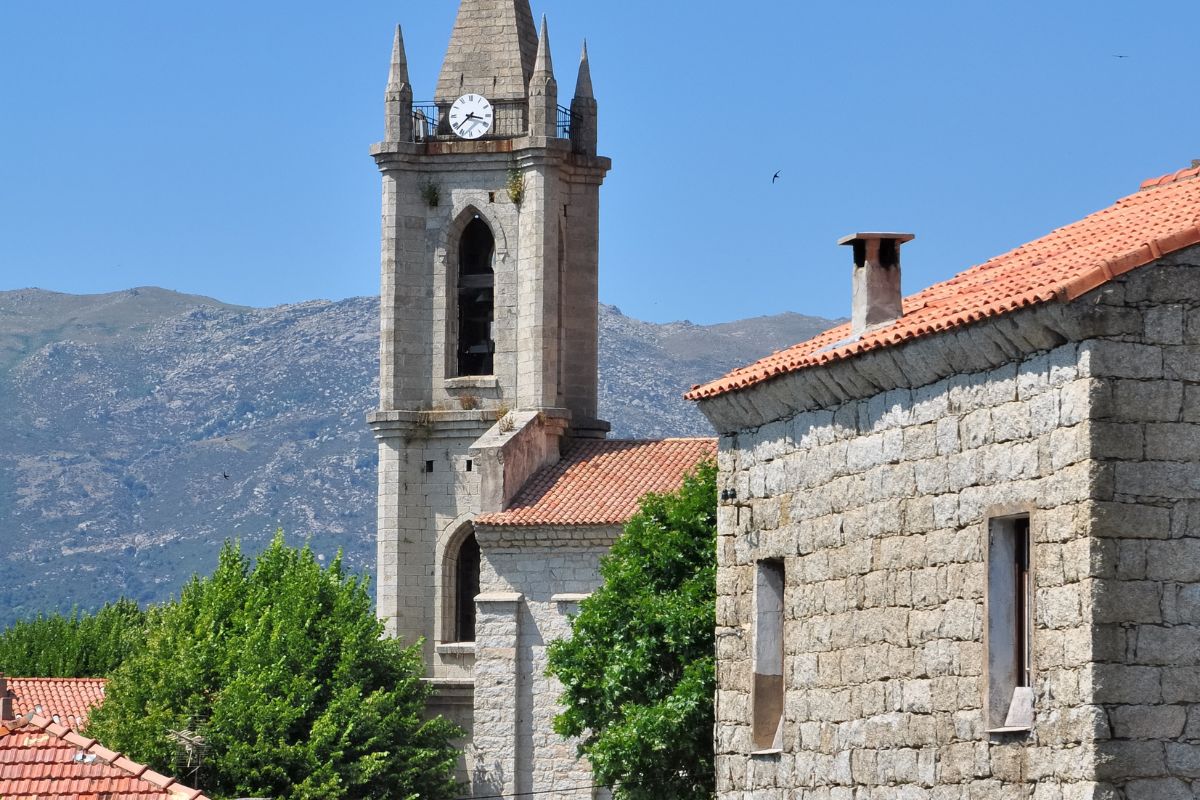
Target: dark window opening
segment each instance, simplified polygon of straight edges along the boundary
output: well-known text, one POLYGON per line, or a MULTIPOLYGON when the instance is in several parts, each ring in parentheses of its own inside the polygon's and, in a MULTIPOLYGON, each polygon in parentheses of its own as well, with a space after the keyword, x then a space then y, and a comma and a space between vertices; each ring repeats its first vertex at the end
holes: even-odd
POLYGON ((455 621, 455 640, 461 642, 473 642, 475 638, 475 598, 480 592, 480 548, 473 532, 463 542, 459 550, 456 563, 456 598, 455 621))
POLYGON ((427 460, 425 463, 425 473, 429 473, 433 472, 434 468, 434 462, 431 460, 427 460))
POLYGON ((467 458, 465 466, 465 472, 472 472, 473 468, 473 460, 467 458))
POLYGON ((987 701, 988 728, 993 731, 1026 730, 1032 725, 1033 707, 1033 647, 1032 592, 1030 521, 1028 515, 991 519, 988 532, 987 639, 988 682, 987 701))
POLYGON ((494 239, 489 228, 482 220, 474 218, 464 231, 459 247, 458 314, 458 376, 493 375, 493 356, 495 348, 493 337, 494 309, 494 274, 492 265, 494 253, 494 239))

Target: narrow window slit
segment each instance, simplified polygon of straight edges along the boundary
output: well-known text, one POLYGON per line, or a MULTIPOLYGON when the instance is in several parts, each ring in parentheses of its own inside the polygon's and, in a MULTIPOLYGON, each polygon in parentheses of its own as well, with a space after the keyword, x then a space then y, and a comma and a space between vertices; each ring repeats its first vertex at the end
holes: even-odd
POLYGON ((754 650, 754 680, 752 688, 752 744, 757 751, 782 749, 782 723, 785 692, 783 676, 784 645, 783 636, 783 612, 785 577, 783 561, 765 560, 758 562, 756 574, 753 646, 754 650))
POLYGON ((1029 515, 990 519, 988 526, 987 621, 987 686, 986 709, 988 729, 993 732, 1016 732, 1031 729, 1033 721, 1033 645, 1031 543, 1029 515))

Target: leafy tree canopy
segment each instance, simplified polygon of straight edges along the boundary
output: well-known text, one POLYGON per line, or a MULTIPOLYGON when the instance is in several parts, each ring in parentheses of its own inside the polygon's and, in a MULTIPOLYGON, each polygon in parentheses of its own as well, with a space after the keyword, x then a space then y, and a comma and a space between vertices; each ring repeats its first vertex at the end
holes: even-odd
POLYGON ((571 639, 554 642, 549 649, 549 673, 562 680, 566 710, 556 718, 555 729, 564 736, 582 737, 580 749, 590 760, 598 783, 614 786, 615 800, 708 800, 714 792, 713 749, 715 666, 714 655, 716 548, 716 466, 710 461, 699 466, 676 493, 646 496, 601 566, 602 587, 581 603, 571 639))
POLYGON ((201 732, 210 748, 198 783, 209 795, 230 797, 429 799, 453 797, 458 789, 452 778, 457 753, 448 743, 460 731, 444 719, 423 720, 427 694, 419 645, 407 647, 382 636, 364 580, 343 575, 340 560, 323 569, 309 549, 289 549, 280 534, 254 564, 234 545, 226 544, 212 577, 192 579, 175 602, 154 610, 144 646, 112 673, 104 703, 91 715, 86 734, 170 774, 177 773, 178 745, 169 732, 185 729, 201 732))
POLYGON ((144 639, 145 614, 133 600, 123 600, 107 605, 92 615, 75 609, 68 615, 38 616, 35 620, 17 622, 0 634, 0 672, 11 676, 79 678, 107 676, 130 654, 139 648, 144 639))

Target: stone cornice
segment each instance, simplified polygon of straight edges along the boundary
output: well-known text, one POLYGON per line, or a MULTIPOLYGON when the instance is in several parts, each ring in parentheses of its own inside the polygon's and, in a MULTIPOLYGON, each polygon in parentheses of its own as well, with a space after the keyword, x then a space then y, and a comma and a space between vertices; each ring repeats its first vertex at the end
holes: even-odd
POLYGON ((452 170, 457 168, 478 170, 480 163, 493 162, 497 169, 507 169, 514 159, 522 166, 551 162, 568 166, 573 174, 600 182, 611 169, 611 158, 573 153, 569 140, 526 136, 514 139, 470 141, 439 140, 424 142, 378 142, 370 147, 370 153, 381 171, 402 167, 433 172, 452 170))
POLYGON ((478 409, 474 410, 442 411, 438 410, 420 411, 388 410, 368 413, 367 421, 377 439, 393 438, 398 436, 408 438, 459 438, 465 435, 477 436, 495 423, 500 413, 494 409, 478 409))

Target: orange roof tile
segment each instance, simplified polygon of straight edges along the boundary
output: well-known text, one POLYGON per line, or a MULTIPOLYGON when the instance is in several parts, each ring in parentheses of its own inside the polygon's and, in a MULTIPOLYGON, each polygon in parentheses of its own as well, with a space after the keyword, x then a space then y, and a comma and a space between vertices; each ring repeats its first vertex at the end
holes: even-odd
POLYGON ((173 779, 158 775, 143 765, 133 762, 42 716, 34 715, 14 721, 0 722, 0 798, 7 800, 180 800, 208 800, 200 791, 181 785, 173 779))
POLYGON ((565 451, 557 464, 542 469, 530 478, 503 512, 482 515, 475 520, 477 525, 504 526, 622 525, 635 513, 639 499, 646 493, 672 491, 679 487, 685 474, 703 460, 716 455, 716 439, 695 439, 635 440, 577 440, 565 451))
POLYGON ((1141 191, 1091 215, 904 299, 904 316, 887 326, 867 332, 849 343, 850 327, 848 323, 829 330, 808 341, 780 351, 704 385, 694 386, 684 397, 699 400, 750 387, 774 377, 810 367, 822 365, 1042 303, 1071 300, 1124 273, 1200 241, 1200 166, 1144 182, 1141 191))
POLYGON ((35 713, 45 717, 58 717, 61 724, 74 729, 82 728, 89 710, 103 702, 106 679, 85 678, 77 679, 47 678, 7 678, 9 692, 13 700, 13 707, 17 716, 35 713))

